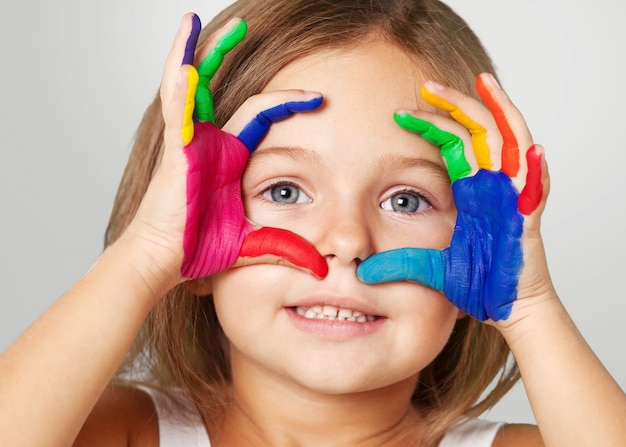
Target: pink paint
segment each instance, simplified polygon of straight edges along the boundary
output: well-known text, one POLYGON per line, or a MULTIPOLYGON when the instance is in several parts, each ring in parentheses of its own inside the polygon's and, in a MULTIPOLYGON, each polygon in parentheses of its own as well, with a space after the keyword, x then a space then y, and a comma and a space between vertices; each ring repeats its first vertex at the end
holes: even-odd
POLYGON ((287 230, 256 227, 246 219, 242 202, 240 182, 249 154, 248 147, 234 136, 222 131, 210 122, 197 122, 195 126, 195 133, 192 142, 184 148, 188 163, 187 190, 187 220, 183 239, 184 257, 181 272, 185 278, 199 278, 206 277, 233 266, 239 258, 246 258, 242 264, 249 263, 252 258, 263 258, 260 262, 291 265, 302 269, 319 278, 325 277, 328 271, 327 261, 305 239, 287 230))
POLYGON ((185 254, 181 272, 187 278, 205 277, 230 267, 236 261, 246 235, 254 228, 245 218, 240 189, 240 180, 249 155, 248 149, 234 136, 222 131, 210 122, 200 122, 195 125, 194 140, 184 149, 188 162, 187 191, 187 219, 183 244, 185 254))

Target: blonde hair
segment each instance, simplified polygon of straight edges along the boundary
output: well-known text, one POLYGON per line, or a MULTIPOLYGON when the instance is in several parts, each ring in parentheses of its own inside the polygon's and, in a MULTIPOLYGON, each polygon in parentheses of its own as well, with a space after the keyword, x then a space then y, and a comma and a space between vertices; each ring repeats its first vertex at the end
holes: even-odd
MULTIPOLYGON (((201 32, 200 43, 233 16, 243 17, 249 24, 248 36, 226 58, 210 85, 214 95, 216 123, 221 127, 247 97, 259 93, 281 68, 304 55, 328 48, 351 47, 374 37, 382 38, 404 50, 431 79, 456 88, 475 97, 474 82, 479 72, 496 72, 486 51, 468 25, 447 6, 435 0, 239 0, 224 10, 201 32)), ((225 392, 230 376, 227 342, 218 322, 211 297, 197 297, 183 284, 169 292, 152 310, 129 357, 127 367, 141 359, 152 383, 166 390, 174 387, 183 391, 209 424, 218 419, 226 398, 225 392)), ((510 360, 508 347, 495 329, 468 317, 458 321, 446 346, 434 361, 422 372, 412 400, 425 411, 430 439, 437 439, 460 415, 477 416, 497 402, 519 378, 516 364, 510 360)), ((163 149, 163 122, 158 94, 145 113, 137 132, 133 149, 119 188, 105 238, 107 246, 116 240, 132 220, 158 163, 163 149)))

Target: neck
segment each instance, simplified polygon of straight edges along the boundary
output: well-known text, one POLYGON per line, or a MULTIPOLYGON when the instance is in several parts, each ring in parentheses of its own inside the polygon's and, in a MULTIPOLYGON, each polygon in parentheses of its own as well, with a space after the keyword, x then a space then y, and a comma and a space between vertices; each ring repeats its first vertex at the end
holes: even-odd
POLYGON ((411 377, 403 381, 375 390, 346 393, 331 393, 315 390, 270 373, 249 374, 249 364, 244 368, 238 368, 236 362, 233 366, 233 376, 231 400, 226 410, 222 425, 217 432, 212 432, 212 444, 218 446, 224 445, 235 446, 244 445, 267 446, 373 446, 400 446, 415 445, 422 422, 418 413, 411 404, 411 398, 417 378, 411 377))

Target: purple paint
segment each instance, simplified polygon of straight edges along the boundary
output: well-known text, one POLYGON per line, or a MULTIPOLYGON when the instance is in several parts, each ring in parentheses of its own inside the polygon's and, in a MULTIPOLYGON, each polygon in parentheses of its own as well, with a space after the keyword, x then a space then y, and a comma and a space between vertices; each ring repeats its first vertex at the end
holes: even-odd
POLYGON ((190 34, 186 43, 184 54, 182 61, 182 65, 193 65, 194 61, 195 51, 197 43, 201 29, 201 22, 199 18, 196 14, 193 14, 192 19, 192 28, 190 34))

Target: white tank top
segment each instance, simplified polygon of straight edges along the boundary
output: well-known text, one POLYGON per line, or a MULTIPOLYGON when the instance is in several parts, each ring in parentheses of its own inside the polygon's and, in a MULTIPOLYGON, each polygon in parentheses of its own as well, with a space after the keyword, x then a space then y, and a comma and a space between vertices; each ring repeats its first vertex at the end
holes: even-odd
MULTIPOLYGON (((150 395, 154 403, 158 417, 160 447, 210 447, 210 441, 205 427, 199 415, 187 415, 181 416, 180 412, 176 411, 176 407, 167 396, 157 391, 142 387, 142 389, 150 395)), ((502 422, 494 422, 478 419, 465 419, 456 423, 445 435, 438 447, 491 447, 498 431, 503 424, 502 422)))

